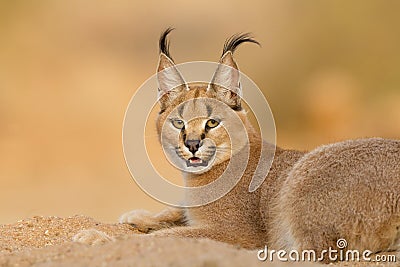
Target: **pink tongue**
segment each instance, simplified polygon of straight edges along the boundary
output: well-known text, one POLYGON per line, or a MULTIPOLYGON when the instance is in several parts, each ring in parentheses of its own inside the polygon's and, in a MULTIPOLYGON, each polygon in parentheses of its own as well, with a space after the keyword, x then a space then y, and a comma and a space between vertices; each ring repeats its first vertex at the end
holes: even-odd
POLYGON ((192 163, 200 163, 203 161, 201 159, 197 158, 192 158, 194 159, 189 159, 189 162, 192 163))

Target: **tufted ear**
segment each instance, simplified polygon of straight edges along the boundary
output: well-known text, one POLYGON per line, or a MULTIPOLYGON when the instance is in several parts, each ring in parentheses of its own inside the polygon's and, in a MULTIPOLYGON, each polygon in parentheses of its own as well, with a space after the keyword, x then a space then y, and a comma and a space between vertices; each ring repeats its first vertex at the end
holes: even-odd
POLYGON ((168 56, 163 53, 160 53, 159 61, 157 70, 158 92, 158 99, 161 106, 161 111, 165 110, 166 107, 182 94, 183 91, 187 90, 187 85, 185 81, 173 62, 168 56))
POLYGON ((237 65, 234 59, 231 51, 227 51, 222 57, 219 62, 217 69, 214 74, 211 80, 209 87, 209 92, 212 96, 225 103, 235 110, 241 110, 241 98, 242 92, 240 86, 240 73, 237 65))

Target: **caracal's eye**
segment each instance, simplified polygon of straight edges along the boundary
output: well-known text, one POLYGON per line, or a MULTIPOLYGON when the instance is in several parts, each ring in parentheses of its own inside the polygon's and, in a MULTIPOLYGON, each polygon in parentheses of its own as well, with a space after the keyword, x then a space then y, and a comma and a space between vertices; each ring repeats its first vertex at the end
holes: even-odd
POLYGON ((206 127, 210 128, 214 128, 218 126, 219 124, 219 122, 213 119, 211 119, 206 122, 206 127))
POLYGON ((174 127, 178 129, 182 129, 184 126, 184 122, 182 120, 176 119, 177 120, 173 120, 172 123, 174 127))

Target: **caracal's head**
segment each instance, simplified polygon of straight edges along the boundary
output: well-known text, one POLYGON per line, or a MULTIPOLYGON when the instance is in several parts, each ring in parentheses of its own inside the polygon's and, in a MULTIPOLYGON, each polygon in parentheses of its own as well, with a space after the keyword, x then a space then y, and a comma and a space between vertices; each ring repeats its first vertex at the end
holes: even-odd
POLYGON ((171 29, 167 29, 160 37, 160 55, 157 75, 160 110, 157 122, 157 130, 164 150, 171 163, 185 172, 198 173, 206 172, 214 166, 228 160, 243 149, 248 144, 247 131, 250 126, 241 102, 240 74, 236 63, 232 55, 236 47, 243 42, 249 42, 258 43, 246 34, 236 35, 229 39, 224 46, 223 53, 215 72, 209 83, 191 83, 186 82, 172 60, 169 54, 167 36, 171 29))

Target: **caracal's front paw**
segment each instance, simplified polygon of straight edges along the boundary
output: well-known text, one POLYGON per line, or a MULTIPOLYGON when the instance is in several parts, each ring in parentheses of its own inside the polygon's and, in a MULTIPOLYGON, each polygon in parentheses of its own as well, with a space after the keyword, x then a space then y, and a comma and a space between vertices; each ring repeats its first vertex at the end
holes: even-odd
POLYGON ((137 229, 142 232, 147 233, 151 231, 158 230, 166 227, 165 222, 161 221, 155 217, 155 215, 145 210, 135 210, 124 213, 119 219, 120 224, 121 223, 125 223, 129 224, 133 226, 137 229))
POLYGON ((74 237, 73 235, 72 241, 75 242, 91 245, 97 245, 104 244, 106 243, 115 241, 116 240, 112 237, 111 237, 105 233, 97 230, 95 229, 85 229, 87 230, 82 230, 78 232, 74 237))

